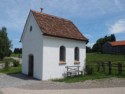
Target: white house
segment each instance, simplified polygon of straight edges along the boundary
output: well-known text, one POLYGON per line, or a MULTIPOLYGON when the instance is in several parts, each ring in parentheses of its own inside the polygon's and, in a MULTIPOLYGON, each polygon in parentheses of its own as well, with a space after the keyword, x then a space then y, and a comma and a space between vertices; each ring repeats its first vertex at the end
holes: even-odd
POLYGON ((86 44, 87 38, 84 37, 73 23, 69 20, 62 18, 54 16, 40 12, 38 12, 31 10, 27 19, 24 29, 21 39, 23 49, 22 56, 22 73, 32 76, 35 78, 42 80, 46 80, 51 79, 60 78, 64 77, 66 70, 65 66, 80 66, 80 70, 84 70, 83 69, 85 65, 86 55, 86 44))

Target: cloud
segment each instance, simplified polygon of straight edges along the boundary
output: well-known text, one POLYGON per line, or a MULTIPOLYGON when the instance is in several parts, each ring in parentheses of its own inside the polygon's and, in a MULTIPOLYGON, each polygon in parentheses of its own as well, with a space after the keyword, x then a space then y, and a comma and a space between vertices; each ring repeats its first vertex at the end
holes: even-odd
POLYGON ((92 36, 89 34, 82 34, 86 36, 84 37, 87 37, 89 40, 92 36))
MULTIPOLYGON (((28 15, 30 9, 37 10, 35 11, 40 11, 41 6, 42 7, 44 8, 43 12, 50 14, 56 15, 62 17, 69 19, 75 22, 76 19, 80 24, 78 24, 77 25, 79 29, 80 25, 88 22, 92 22, 93 18, 95 20, 99 20, 99 17, 102 18, 109 15, 110 13, 110 16, 117 14, 121 14, 121 12, 124 13, 123 11, 125 10, 125 0, 1 0, 0 7, 0 27, 5 26, 7 27, 9 35, 13 35, 9 37, 11 38, 11 40, 15 42, 14 44, 15 46, 17 45, 15 41, 14 38, 20 38, 21 34, 20 34, 23 30, 24 24, 25 26, 26 19, 28 15), (79 21, 79 20, 83 22, 81 23, 79 21), (17 33, 15 35, 15 32, 19 32, 17 33), (88 20, 87 21, 87 22, 84 21, 88 20), (13 37, 14 36, 16 37, 13 37)), ((88 34, 88 35, 85 35, 91 39, 93 38, 93 36, 89 35, 88 32, 83 32, 88 34)), ((81 31, 86 31, 88 30, 84 30, 84 26, 81 26, 81 31)), ((89 31, 93 31, 93 27, 95 27, 95 26, 90 27, 89 23, 87 26, 91 28, 92 30, 89 31)), ((95 28, 94 31, 99 31, 95 28)), ((89 44, 92 45, 93 43, 89 44)), ((100 20, 102 20, 101 18, 100 20)))
POLYGON ((120 1, 118 0, 114 0, 116 6, 121 10, 122 10, 122 6, 120 1))
POLYGON ((105 14, 109 14, 116 13, 120 10, 124 9, 125 8, 122 4, 121 2, 125 0, 100 0, 101 1, 95 0, 50 0, 52 1, 48 0, 43 0, 42 6, 44 7, 45 12, 50 13, 55 15, 59 15, 59 16, 61 15, 63 17, 73 18, 77 17, 86 19, 87 18, 92 18, 100 16, 105 14))
POLYGON ((17 30, 15 31, 22 31, 27 17, 30 10, 31 9, 37 10, 40 9, 41 3, 40 4, 41 0, 26 0, 24 3, 24 0, 10 0, 12 1, 8 0, 2 0, 0 4, 0 12, 1 10, 0 19, 0 27, 5 26, 10 29, 16 30, 15 29, 17 30), (4 8, 4 12, 3 10, 4 8))
POLYGON ((0 22, 0 27, 5 25, 9 28, 18 29, 21 31, 25 23, 25 21, 27 17, 29 10, 32 9, 39 11, 40 11, 40 8, 43 7, 45 12, 48 13, 59 16, 64 17, 69 19, 76 18, 89 19, 95 17, 97 17, 104 14, 119 11, 118 9, 123 10, 121 9, 125 9, 124 8, 121 2, 125 0, 106 0, 97 1, 99 0, 26 0, 24 3, 24 0, 2 0, 0 4, 0 11, 2 11, 1 15, 0 13, 0 18, 1 24, 0 22), (3 10, 4 8, 4 12, 3 10), (5 20, 6 18, 6 22, 5 20), (5 16, 2 16, 3 15, 5 16))
POLYGON ((94 44, 95 43, 88 43, 87 46, 92 48, 94 44))
POLYGON ((119 20, 112 25, 109 29, 109 33, 112 34, 125 33, 125 19, 121 19, 119 20))
POLYGON ((27 1, 21 0, 1 0, 0 7, 0 28, 4 26, 8 28, 7 29, 10 40, 12 40, 13 45, 14 49, 16 47, 21 47, 21 44, 19 42, 21 35, 21 31, 22 33, 26 20, 26 19, 30 10, 30 9, 39 10, 39 9, 41 6, 41 0, 25 0, 27 1))

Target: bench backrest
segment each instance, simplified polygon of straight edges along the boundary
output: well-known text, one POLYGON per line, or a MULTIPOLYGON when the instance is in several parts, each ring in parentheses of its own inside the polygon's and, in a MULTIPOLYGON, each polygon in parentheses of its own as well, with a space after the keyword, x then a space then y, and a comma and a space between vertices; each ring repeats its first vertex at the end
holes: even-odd
POLYGON ((81 66, 66 66, 67 72, 70 71, 79 71, 79 67, 81 66))

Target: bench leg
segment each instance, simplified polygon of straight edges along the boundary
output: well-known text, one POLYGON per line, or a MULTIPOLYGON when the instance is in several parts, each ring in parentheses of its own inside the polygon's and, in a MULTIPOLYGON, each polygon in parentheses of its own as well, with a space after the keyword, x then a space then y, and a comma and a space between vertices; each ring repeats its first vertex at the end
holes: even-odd
POLYGON ((79 76, 79 71, 78 74, 79 76))
POLYGON ((82 70, 81 72, 81 76, 83 74, 82 70))
POLYGON ((72 74, 73 73, 70 73, 70 78, 72 74))

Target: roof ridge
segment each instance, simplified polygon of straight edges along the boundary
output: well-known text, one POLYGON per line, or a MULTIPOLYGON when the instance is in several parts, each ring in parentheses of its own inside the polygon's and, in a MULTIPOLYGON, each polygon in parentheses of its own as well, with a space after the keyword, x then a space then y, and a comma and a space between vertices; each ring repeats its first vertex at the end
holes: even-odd
POLYGON ((67 19, 57 16, 45 13, 33 10, 31 10, 31 11, 39 13, 45 15, 53 17, 60 19, 67 20, 65 21, 70 21, 71 23, 71 20, 67 19))
MULTIPOLYGON (((120 40, 122 41, 118 40, 120 41, 112 41, 115 42, 124 42, 125 40, 120 40)), ((111 43, 113 42, 108 42, 111 43)))

